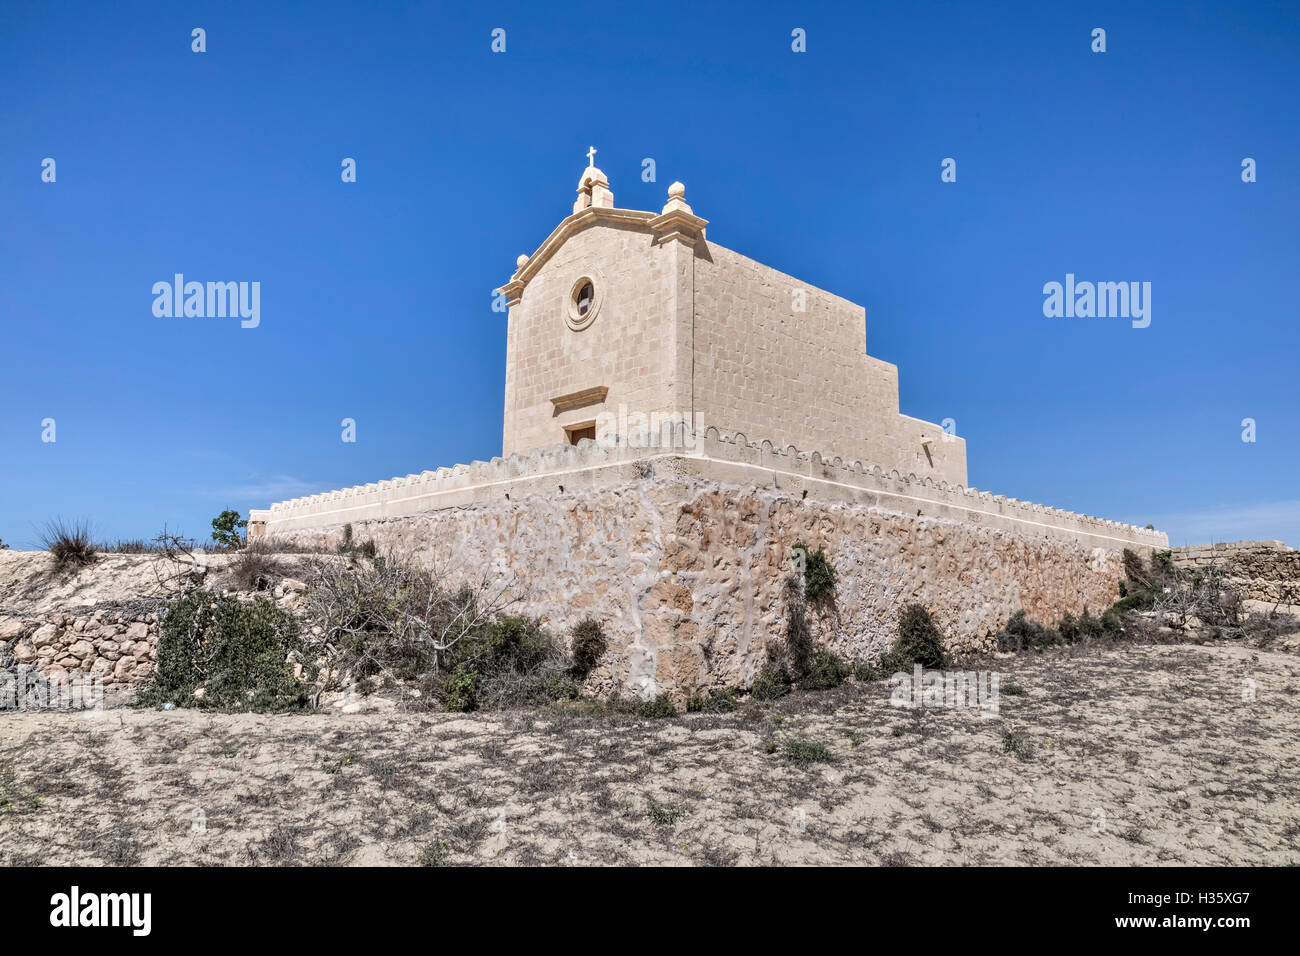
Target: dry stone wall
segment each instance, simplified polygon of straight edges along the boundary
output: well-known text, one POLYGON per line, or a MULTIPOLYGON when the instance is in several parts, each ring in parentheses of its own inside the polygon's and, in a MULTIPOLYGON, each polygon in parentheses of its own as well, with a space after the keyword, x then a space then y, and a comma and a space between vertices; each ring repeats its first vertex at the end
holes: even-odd
POLYGON ((67 683, 78 680, 102 683, 105 689, 115 685, 130 685, 147 677, 153 671, 158 634, 157 614, 153 611, 128 607, 105 607, 81 612, 55 612, 35 618, 15 617, 0 618, 0 673, 13 677, 24 671, 67 683))
POLYGON ((1288 548, 1280 540, 1254 540, 1172 548, 1172 560, 1176 567, 1192 569, 1216 566, 1224 570, 1229 581, 1240 587, 1248 599, 1271 605, 1300 608, 1300 550, 1288 548))
POLYGON ((28 678, 40 678, 68 685, 95 685, 111 695, 137 685, 152 673, 165 595, 154 597, 161 580, 174 569, 158 555, 107 553, 83 568, 59 570, 48 552, 0 551, 0 708, 13 705, 12 692, 28 678))

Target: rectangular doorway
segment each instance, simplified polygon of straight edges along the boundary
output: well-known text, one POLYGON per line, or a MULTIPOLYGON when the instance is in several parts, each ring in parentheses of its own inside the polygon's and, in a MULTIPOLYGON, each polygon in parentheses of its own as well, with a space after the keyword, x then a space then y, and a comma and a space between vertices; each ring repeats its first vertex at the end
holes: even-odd
POLYGON ((566 432, 569 444, 576 445, 584 438, 590 439, 594 441, 596 438, 596 426, 594 421, 589 423, 566 427, 566 432))

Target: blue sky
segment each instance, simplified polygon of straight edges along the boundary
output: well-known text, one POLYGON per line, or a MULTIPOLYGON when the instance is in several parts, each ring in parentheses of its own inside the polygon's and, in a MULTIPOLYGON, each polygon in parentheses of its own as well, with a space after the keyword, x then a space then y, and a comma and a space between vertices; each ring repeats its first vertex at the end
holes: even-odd
POLYGON ((567 213, 590 144, 622 207, 658 210, 675 178, 717 242, 866 306, 869 352, 899 365, 903 412, 934 421, 952 417, 968 443, 970 484, 998 493, 1168 530, 1174 544, 1264 536, 1300 545, 1297 276, 1300 253, 1300 14, 1295 4, 865 4, 3 3, 0 51, 0 539, 32 547, 37 526, 54 515, 89 519, 100 538, 152 537, 163 525, 205 538, 215 513, 500 454, 505 317, 491 310, 492 293, 567 213), (261 282, 261 323, 153 316, 151 285, 179 271, 192 279, 261 282), (1083 280, 1152 282, 1152 323, 1044 317, 1042 286, 1069 273, 1083 280), (357 159, 357 183, 340 182, 342 157, 357 159), (191 53, 191 28, 206 29, 207 53, 191 53), (943 158, 957 159, 957 183, 939 181, 943 158), (657 183, 640 181, 642 158, 656 159, 657 183), (1256 159, 1258 182, 1241 182, 1242 158, 1256 159), (1107 30, 1105 54, 1090 51, 1093 27, 1107 30), (356 420, 357 442, 341 442, 341 419, 356 420), (807 53, 791 51, 792 29, 806 30, 807 53), (43 158, 56 159, 56 183, 41 182, 43 158), (489 49, 495 27, 506 29, 506 53, 489 49), (1256 420, 1256 442, 1242 442, 1242 419, 1256 420), (55 419, 56 442, 41 441, 45 418, 55 419))

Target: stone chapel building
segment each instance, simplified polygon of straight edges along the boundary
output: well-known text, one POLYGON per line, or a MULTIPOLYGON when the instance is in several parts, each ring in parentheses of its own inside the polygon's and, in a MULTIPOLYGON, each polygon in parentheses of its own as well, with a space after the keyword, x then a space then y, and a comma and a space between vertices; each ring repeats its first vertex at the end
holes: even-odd
POLYGON ((592 692, 697 694, 751 685, 773 641, 786 632, 791 564, 800 547, 824 550, 836 573, 835 612, 812 616, 814 641, 852 660, 874 659, 894 640, 899 609, 913 601, 929 607, 956 652, 988 650, 1017 609, 1043 620, 1107 608, 1119 595, 1124 549, 1168 548, 1166 534, 967 487, 964 443, 933 424, 900 414, 897 368, 866 353, 865 309, 711 242, 677 182, 660 213, 616 208, 606 175, 591 164, 582 174, 573 210, 501 288, 509 305, 502 456, 309 495, 249 512, 249 539, 332 550, 351 536, 471 587, 487 578, 521 597, 517 610, 564 634, 588 614, 603 620, 610 648, 588 684, 592 692), (665 442, 645 426, 669 421, 665 442))
POLYGON ((626 443, 629 421, 704 423, 780 446, 816 450, 907 474, 966 485, 965 441, 931 423, 900 413, 898 367, 867 354, 865 308, 706 240, 706 220, 694 214, 680 181, 669 186, 667 203, 659 213, 618 208, 604 172, 590 164, 580 178, 573 208, 531 256, 519 256, 515 273, 502 288, 509 305, 502 457, 589 438, 626 443))

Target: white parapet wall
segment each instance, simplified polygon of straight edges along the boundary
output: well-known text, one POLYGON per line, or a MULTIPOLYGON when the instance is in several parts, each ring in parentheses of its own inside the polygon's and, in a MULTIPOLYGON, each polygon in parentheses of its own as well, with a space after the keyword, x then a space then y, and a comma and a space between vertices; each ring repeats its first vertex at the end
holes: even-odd
POLYGON ((779 449, 769 441, 751 441, 743 434, 726 435, 713 426, 691 434, 679 425, 671 437, 654 447, 607 446, 585 438, 579 443, 431 471, 280 502, 250 513, 250 536, 254 540, 352 523, 400 518, 425 512, 535 494, 618 485, 643 475, 647 468, 731 484, 769 486, 815 495, 824 500, 848 501, 915 516, 940 517, 1032 537, 1045 536, 1100 548, 1167 549, 1167 533, 997 495, 976 489, 884 471, 878 466, 787 446, 779 449))

